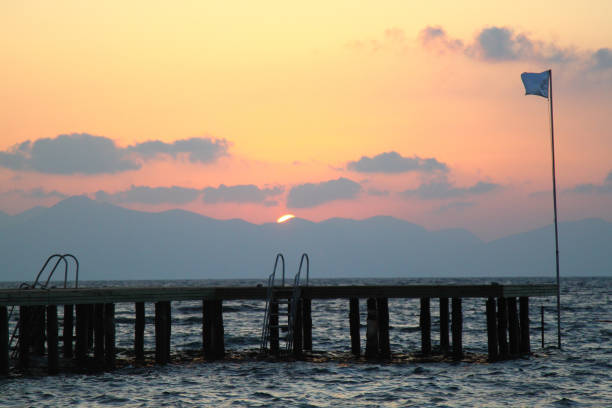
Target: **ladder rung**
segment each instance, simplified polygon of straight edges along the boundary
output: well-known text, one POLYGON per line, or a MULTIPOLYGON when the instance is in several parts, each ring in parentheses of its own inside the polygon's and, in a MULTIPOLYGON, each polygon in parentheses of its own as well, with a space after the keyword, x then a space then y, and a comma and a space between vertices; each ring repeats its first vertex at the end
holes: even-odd
POLYGON ((276 328, 287 329, 288 327, 288 325, 271 325, 268 327, 272 328, 276 328))

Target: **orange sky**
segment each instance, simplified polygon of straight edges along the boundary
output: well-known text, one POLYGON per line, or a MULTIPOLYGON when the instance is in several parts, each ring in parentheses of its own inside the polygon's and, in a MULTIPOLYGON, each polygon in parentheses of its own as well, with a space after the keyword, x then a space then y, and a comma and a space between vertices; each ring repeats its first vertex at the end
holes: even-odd
MULTIPOLYGON (((381 214, 397 216, 433 229, 463 226, 487 240, 552 222, 549 125, 546 99, 524 95, 520 72, 553 69, 560 221, 594 217, 612 218, 612 151, 610 107, 612 103, 612 8, 607 0, 590 2, 588 8, 572 2, 537 2, 541 9, 534 9, 533 2, 517 1, 503 5, 485 1, 447 2, 416 6, 406 2, 312 1, 298 6, 285 2, 127 2, 33 1, 0 5, 0 179, 0 210, 13 214, 36 205, 50 205, 67 195, 106 193, 106 199, 131 208, 157 210, 180 207, 218 218, 241 218, 254 222, 272 222, 287 211, 315 221, 337 216, 361 218, 381 214), (69 134, 90 135, 112 142, 107 155, 85 148, 91 137, 62 152, 79 156, 78 148, 86 150, 85 161, 60 172, 44 160, 68 161, 72 158, 38 155, 39 139, 50 139, 47 148, 69 134), (348 165, 364 157, 372 159, 385 152, 395 152, 405 165, 412 159, 434 159, 447 169, 430 171, 423 166, 392 173, 388 171, 364 172, 348 165), (152 189, 175 186, 195 190, 216 189, 178 203, 167 190, 160 199, 119 198, 118 194, 146 186, 152 189), (226 149, 210 159, 196 160, 192 149, 180 141, 195 139, 226 142, 226 149), (91 170, 90 163, 113 156, 133 164, 136 169, 114 168, 112 160, 101 170, 91 170), (147 141, 160 141, 165 149, 150 157, 138 150, 147 141), (444 194, 432 198, 419 193, 431 183, 441 183, 444 194), (297 208, 289 195, 312 188, 297 208), (31 148, 19 152, 15 146, 29 140, 31 148), (212 193, 228 194, 213 203, 212 193), (491 187, 470 189, 480 182, 491 187), (346 178, 343 185, 328 182, 346 178)), ((72 136, 65 143, 75 143, 84 136, 72 136)))

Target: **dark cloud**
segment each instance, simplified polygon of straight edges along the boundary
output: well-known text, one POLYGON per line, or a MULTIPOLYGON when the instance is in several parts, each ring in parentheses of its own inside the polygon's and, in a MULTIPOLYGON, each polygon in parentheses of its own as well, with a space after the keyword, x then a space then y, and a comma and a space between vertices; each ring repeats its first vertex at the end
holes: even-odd
POLYGON ((407 190, 403 191, 401 194, 407 197, 416 197, 422 199, 442 199, 455 198, 467 196, 484 194, 494 190, 500 188, 499 184, 481 181, 469 187, 456 187, 446 179, 439 179, 421 184, 417 189, 407 190))
POLYGON ((389 196, 390 192, 387 190, 381 190, 374 188, 370 188, 367 190, 367 194, 373 196, 378 196, 382 197, 385 196, 389 196))
POLYGON ((54 174, 68 174, 81 173, 85 174, 112 173, 136 169, 140 168, 140 164, 129 156, 123 149, 117 147, 111 139, 100 136, 95 136, 83 133, 79 134, 60 135, 53 139, 49 138, 38 139, 34 142, 28 141, 14 147, 8 151, 0 153, 0 165, 14 170, 23 170, 54 174))
POLYGON ((317 206, 332 201, 344 199, 352 199, 356 197, 362 189, 360 184, 345 178, 340 178, 335 180, 331 180, 319 183, 308 183, 295 186, 290 190, 287 199, 287 207, 292 208, 308 208, 317 206))
POLYGON ((441 172, 448 172, 448 166, 444 163, 440 162, 434 158, 421 158, 417 156, 411 157, 403 157, 396 152, 392 151, 379 154, 373 157, 362 156, 358 161, 349 162, 346 167, 350 170, 365 173, 397 173, 414 171, 421 172, 430 173, 438 171, 441 172))
POLYGON ((2 193, 0 194, 4 196, 17 195, 23 198, 30 199, 43 199, 52 198, 63 199, 69 196, 56 190, 47 191, 41 188, 35 188, 30 190, 17 189, 11 190, 2 193))
POLYGON ((593 53, 591 57, 591 69, 597 71, 602 71, 612 69, 612 49, 608 48, 601 48, 593 53))
POLYGON ((574 193, 581 194, 612 194, 612 170, 604 180, 603 184, 594 184, 590 183, 580 184, 570 189, 564 190, 564 192, 574 193))
POLYGON ((212 187, 208 187, 203 190, 203 202, 212 204, 224 202, 243 203, 260 203, 266 206, 274 206, 278 204, 274 201, 268 200, 268 197, 277 195, 283 192, 283 188, 279 186, 271 188, 260 188, 254 185, 245 185, 225 186, 223 184, 216 188, 212 187))
POLYGON ((95 198, 100 201, 110 202, 119 204, 126 203, 138 203, 155 205, 160 204, 184 204, 196 200, 201 193, 202 190, 175 186, 169 187, 132 186, 127 190, 114 193, 109 193, 102 191, 95 192, 95 198))
POLYGON ((463 52, 467 56, 493 62, 520 60, 527 60, 540 62, 555 63, 564 62, 576 59, 577 55, 571 50, 561 48, 553 43, 533 39, 527 33, 519 33, 508 27, 498 27, 494 26, 484 28, 477 33, 474 40, 471 44, 465 44, 460 40, 449 37, 441 26, 436 27, 428 26, 419 33, 420 42, 426 48, 441 52, 446 51, 454 51, 463 52))
POLYGON ((220 157, 228 155, 228 142, 224 139, 219 140, 208 138, 189 138, 191 139, 178 140, 172 143, 167 143, 157 140, 140 143, 129 147, 129 151, 137 153, 144 159, 151 159, 161 155, 167 155, 176 158, 181 154, 186 154, 190 162, 208 163, 213 162, 220 157))
POLYGON ((55 138, 42 138, 33 142, 27 141, 14 146, 8 150, 0 153, 0 167, 21 171, 32 171, 51 174, 105 174, 122 172, 141 168, 143 160, 151 159, 160 155, 166 155, 175 158, 180 154, 186 154, 191 162, 209 163, 224 155, 227 155, 228 142, 224 140, 216 140, 204 138, 193 138, 167 143, 159 141, 149 141, 125 148, 118 147, 113 140, 102 136, 96 136, 84 133, 78 134, 72 134, 60 135, 55 138))

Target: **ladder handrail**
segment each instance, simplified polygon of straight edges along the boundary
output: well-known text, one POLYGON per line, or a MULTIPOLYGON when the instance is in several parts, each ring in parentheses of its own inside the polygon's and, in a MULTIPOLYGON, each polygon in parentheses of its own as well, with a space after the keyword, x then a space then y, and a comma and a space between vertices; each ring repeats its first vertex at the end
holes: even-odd
POLYGON ((54 254, 50 256, 49 256, 43 265, 36 277, 33 284, 32 284, 31 288, 35 288, 39 281, 40 277, 46 268, 49 263, 52 259, 57 257, 58 259, 55 264, 49 275, 49 276, 44 286, 45 288, 50 279, 60 262, 60 261, 64 261, 65 267, 67 270, 67 262, 64 257, 63 255, 58 254, 54 254))
POLYGON ((304 259, 306 260, 306 283, 305 287, 309 285, 309 257, 307 253, 303 253, 300 260, 298 271, 298 285, 299 283, 299 277, 301 274, 302 267, 304 259))
MULTIPOLYGON (((49 256, 46 261, 43 265, 36 277, 33 284, 30 286, 26 284, 29 288, 35 288, 39 281, 42 274, 53 258, 58 258, 50 272, 47 279, 43 285, 39 286, 46 289, 52 277, 60 263, 62 260, 64 263, 64 288, 68 287, 67 286, 68 272, 68 264, 67 257, 73 260, 75 264, 76 268, 75 273, 75 288, 78 288, 79 265, 79 261, 74 255, 70 254, 54 254, 49 256)), ((22 283, 22 287, 24 286, 22 283)))
POLYGON ((280 252, 276 256, 272 273, 268 276, 266 303, 264 316, 264 320, 262 328, 260 351, 266 351, 269 338, 269 331, 270 309, 270 304, 273 297, 275 278, 276 273, 279 262, 280 259, 282 267, 282 279, 281 283, 284 288, 285 281, 285 264, 284 257, 280 252))

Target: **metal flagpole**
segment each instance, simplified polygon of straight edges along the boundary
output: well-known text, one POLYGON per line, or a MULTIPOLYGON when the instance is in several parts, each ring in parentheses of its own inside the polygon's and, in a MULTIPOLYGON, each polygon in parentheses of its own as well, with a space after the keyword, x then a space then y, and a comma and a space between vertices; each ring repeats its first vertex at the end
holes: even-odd
POLYGON ((560 285, 559 262, 558 228, 557 217, 557 199, 556 186, 555 163, 554 132, 553 109, 552 78, 552 70, 549 70, 549 102, 550 116, 551 138, 552 160, 552 170, 553 192, 554 216, 555 238, 556 271, 557 293, 557 320, 558 348, 561 349, 561 324, 560 301, 560 285))

